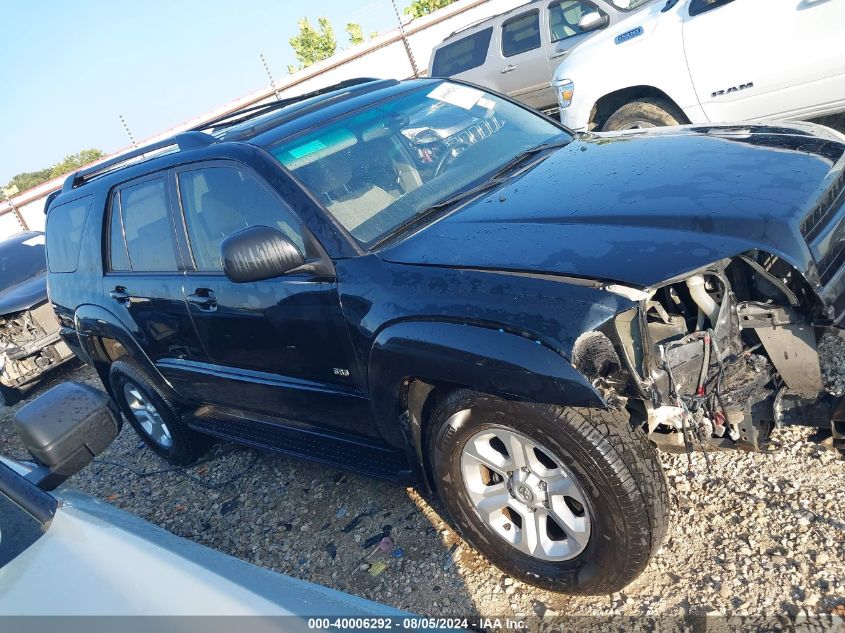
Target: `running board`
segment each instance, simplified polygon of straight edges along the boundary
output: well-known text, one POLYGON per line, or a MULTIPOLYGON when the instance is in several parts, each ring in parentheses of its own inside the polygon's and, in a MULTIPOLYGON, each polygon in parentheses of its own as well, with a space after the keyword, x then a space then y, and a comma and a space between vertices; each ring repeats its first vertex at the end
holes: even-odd
POLYGON ((184 417, 187 425, 194 430, 236 443, 297 457, 385 480, 404 486, 414 485, 414 477, 403 454, 361 438, 333 435, 309 429, 285 426, 275 421, 261 421, 245 418, 205 405, 184 417))

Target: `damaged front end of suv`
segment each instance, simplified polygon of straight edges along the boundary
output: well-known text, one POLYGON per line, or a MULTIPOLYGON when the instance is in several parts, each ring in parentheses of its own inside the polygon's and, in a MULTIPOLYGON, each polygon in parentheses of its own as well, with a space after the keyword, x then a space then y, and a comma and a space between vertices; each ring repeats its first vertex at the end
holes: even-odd
POLYGON ((619 315, 601 331, 584 334, 574 343, 572 363, 605 393, 626 396, 632 406, 640 406, 651 438, 662 448, 676 451, 733 447, 755 451, 765 449, 773 428, 795 424, 829 430, 832 445, 845 449, 845 411, 842 404, 842 364, 845 336, 808 282, 780 258, 756 250, 728 258, 637 295, 640 305, 619 315))
POLYGON ((25 390, 45 373, 73 357, 71 350, 61 339, 59 333, 59 324, 47 297, 46 280, 46 265, 43 234, 35 232, 22 233, 0 243, 0 388, 1 404, 11 405, 18 401, 25 390))

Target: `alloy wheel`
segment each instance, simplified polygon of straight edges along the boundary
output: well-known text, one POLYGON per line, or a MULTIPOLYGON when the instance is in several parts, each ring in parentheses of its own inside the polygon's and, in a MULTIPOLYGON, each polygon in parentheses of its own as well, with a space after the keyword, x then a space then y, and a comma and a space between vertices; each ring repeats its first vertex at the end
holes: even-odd
POLYGON ((169 428, 156 408, 137 386, 130 382, 126 382, 123 388, 125 400, 133 416, 150 439, 164 449, 169 449, 172 445, 172 439, 169 428))
POLYGON ((492 531, 519 551, 544 561, 562 561, 572 559, 583 551, 590 539, 591 519, 584 492, 572 474, 552 452, 526 436, 505 427, 488 427, 473 435, 464 446, 461 457, 461 470, 466 491, 479 516, 492 531))

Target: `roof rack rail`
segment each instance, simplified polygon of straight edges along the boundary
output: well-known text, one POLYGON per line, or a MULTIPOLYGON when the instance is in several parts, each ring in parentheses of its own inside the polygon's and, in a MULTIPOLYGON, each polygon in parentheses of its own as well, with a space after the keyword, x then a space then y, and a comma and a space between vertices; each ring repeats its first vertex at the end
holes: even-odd
POLYGON ((218 142, 216 138, 209 134, 192 130, 173 136, 161 141, 140 147, 88 168, 80 170, 72 174, 65 180, 62 191, 69 191, 107 173, 117 170, 132 160, 155 151, 171 147, 177 147, 180 151, 203 148, 218 142))
POLYGON ((327 93, 380 80, 376 78, 362 77, 348 79, 332 85, 303 94, 262 104, 244 107, 206 122, 194 128, 193 131, 201 131, 216 127, 225 122, 227 127, 233 126, 276 109, 280 109, 301 101, 327 93))

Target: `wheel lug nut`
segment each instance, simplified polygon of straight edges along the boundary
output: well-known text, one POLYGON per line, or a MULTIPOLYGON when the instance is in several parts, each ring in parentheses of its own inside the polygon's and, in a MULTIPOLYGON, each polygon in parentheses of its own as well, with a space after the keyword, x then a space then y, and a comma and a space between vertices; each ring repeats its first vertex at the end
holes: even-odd
POLYGON ((506 531, 510 531, 511 527, 512 527, 510 523, 506 523, 503 525, 503 529, 506 531))
POLYGON ((521 470, 524 473, 529 473, 529 469, 526 467, 522 467, 521 470))
POLYGON ((544 481, 540 481, 539 484, 539 488, 542 490, 546 490, 547 488, 547 483, 544 481))

